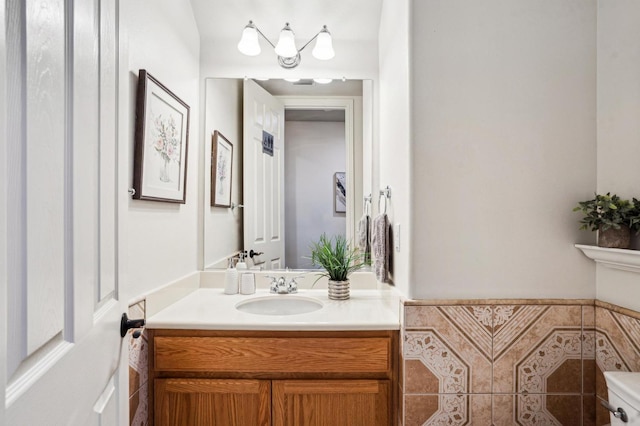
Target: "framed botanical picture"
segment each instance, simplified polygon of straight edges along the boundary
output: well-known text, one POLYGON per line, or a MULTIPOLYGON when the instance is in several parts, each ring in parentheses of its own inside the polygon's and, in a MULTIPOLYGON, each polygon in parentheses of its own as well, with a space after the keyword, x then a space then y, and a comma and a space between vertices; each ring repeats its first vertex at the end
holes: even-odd
POLYGON ((189 115, 190 107, 145 70, 141 69, 139 72, 136 105, 136 118, 133 186, 135 190, 134 199, 182 203, 186 203, 186 182, 189 115))
POLYGON ((233 146, 217 129, 212 136, 211 163, 211 206, 227 207, 231 206, 232 171, 233 159, 233 146))
POLYGON ((334 213, 346 213, 346 172, 335 172, 334 175, 334 213))

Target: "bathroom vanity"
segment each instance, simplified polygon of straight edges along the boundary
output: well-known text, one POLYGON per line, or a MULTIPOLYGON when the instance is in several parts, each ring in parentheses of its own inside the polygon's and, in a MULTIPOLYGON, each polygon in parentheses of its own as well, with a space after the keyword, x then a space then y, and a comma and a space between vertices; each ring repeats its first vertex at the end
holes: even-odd
POLYGON ((269 295, 265 289, 254 295, 223 295, 222 290, 201 288, 148 319, 150 422, 155 425, 367 425, 393 425, 396 419, 398 366, 398 300, 392 293, 373 290, 356 290, 349 301, 330 301, 325 290, 302 290, 298 295, 269 295), (276 302, 289 297, 313 299, 323 307, 308 313, 287 315, 246 313, 235 307, 253 299, 267 299, 276 302))

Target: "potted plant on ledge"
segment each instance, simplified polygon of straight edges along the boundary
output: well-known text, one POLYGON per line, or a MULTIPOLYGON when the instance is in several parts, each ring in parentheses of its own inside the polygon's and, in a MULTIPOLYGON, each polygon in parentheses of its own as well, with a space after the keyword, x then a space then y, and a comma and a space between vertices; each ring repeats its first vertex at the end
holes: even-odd
POLYGON ((330 299, 339 300, 344 300, 350 298, 349 289, 350 289, 349 276, 351 273, 360 269, 366 265, 364 257, 357 249, 350 247, 345 237, 340 235, 329 238, 326 234, 322 234, 317 242, 312 243, 311 248, 311 260, 314 265, 325 269, 320 275, 328 278, 328 294, 330 299))
POLYGON ((630 242, 630 233, 632 229, 640 232, 640 201, 634 198, 633 201, 622 199, 616 195, 607 194, 603 195, 596 194, 594 199, 580 202, 572 211, 580 211, 585 215, 580 222, 582 225, 580 229, 589 229, 592 231, 598 231, 598 246, 612 248, 629 248, 630 242))

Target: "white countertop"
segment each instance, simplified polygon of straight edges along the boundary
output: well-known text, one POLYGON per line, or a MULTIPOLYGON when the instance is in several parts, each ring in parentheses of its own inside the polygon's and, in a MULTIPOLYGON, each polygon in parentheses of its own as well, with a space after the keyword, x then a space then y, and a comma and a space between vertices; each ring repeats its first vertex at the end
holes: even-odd
POLYGON ((302 289, 293 295, 281 295, 271 294, 265 289, 258 289, 256 293, 251 295, 225 295, 222 288, 198 288, 198 289, 146 319, 146 328, 155 329, 246 330, 315 331, 356 330, 399 330, 399 297, 393 290, 352 290, 350 299, 343 301, 329 300, 326 289, 302 289), (286 298, 291 296, 312 298, 319 301, 324 305, 321 309, 309 313, 290 315, 268 315, 247 313, 236 310, 236 304, 253 298, 264 297, 286 298))

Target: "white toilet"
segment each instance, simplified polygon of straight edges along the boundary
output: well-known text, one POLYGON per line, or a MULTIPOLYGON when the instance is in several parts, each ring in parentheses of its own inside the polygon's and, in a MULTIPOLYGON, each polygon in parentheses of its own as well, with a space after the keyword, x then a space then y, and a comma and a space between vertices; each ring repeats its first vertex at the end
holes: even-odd
POLYGON ((611 412, 610 417, 612 426, 617 425, 627 425, 640 426, 640 372, 604 372, 608 390, 609 407, 607 407, 611 412), (618 409, 622 409, 626 415, 626 423, 624 417, 618 409), (618 410, 618 414, 613 413, 618 410))

